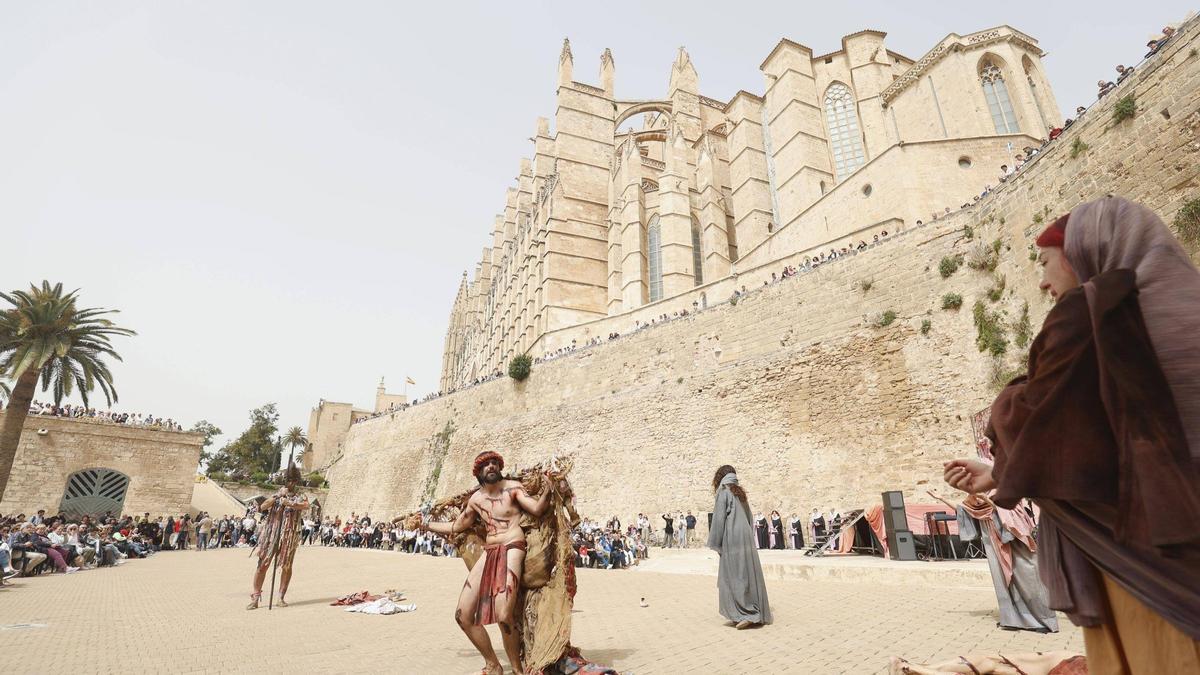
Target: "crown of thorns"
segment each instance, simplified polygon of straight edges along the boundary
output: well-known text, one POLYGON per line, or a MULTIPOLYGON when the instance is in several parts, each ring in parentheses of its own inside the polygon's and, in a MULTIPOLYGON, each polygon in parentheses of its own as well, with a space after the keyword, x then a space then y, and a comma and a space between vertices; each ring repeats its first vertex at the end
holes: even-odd
POLYGON ((486 451, 478 455, 475 459, 473 465, 473 473, 477 478, 484 465, 491 461, 496 461, 499 465, 499 469, 503 471, 504 465, 504 461, 501 455, 492 451, 486 451))

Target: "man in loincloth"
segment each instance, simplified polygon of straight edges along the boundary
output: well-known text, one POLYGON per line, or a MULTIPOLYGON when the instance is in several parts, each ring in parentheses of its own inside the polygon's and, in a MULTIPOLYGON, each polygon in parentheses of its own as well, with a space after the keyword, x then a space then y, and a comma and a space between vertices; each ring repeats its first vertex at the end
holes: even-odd
POLYGON ((479 454, 474 461, 473 473, 482 487, 470 496, 461 514, 452 522, 422 522, 421 528, 450 538, 482 522, 486 530, 485 553, 471 569, 462 589, 454 619, 486 661, 483 673, 502 675, 503 671, 484 626, 495 623, 499 625, 505 650, 514 672, 521 673, 521 638, 513 624, 513 611, 520 588, 526 549, 525 535, 519 523, 523 511, 537 518, 547 509, 550 490, 543 490, 539 498, 533 500, 518 481, 502 477, 504 462, 499 454, 489 451, 479 454))

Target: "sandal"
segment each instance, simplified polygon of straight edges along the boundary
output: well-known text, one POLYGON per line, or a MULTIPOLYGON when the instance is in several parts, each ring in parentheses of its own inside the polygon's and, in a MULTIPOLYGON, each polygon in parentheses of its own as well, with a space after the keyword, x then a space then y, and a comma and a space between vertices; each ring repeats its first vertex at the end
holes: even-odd
POLYGON ((262 593, 261 592, 251 593, 251 601, 246 608, 248 610, 253 610, 258 609, 262 593))

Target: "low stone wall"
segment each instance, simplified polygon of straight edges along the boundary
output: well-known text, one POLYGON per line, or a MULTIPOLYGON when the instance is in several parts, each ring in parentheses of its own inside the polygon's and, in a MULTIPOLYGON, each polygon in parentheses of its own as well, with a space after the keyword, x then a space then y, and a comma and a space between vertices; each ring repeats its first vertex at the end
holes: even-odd
POLYGON ((1139 70, 1025 168, 979 204, 896 236, 892 241, 762 289, 760 281, 746 298, 535 366, 526 383, 501 379, 351 427, 342 457, 328 472, 332 487, 325 513, 367 512, 378 518, 414 509, 429 495, 444 496, 471 487, 470 460, 483 449, 503 452, 512 468, 558 453, 573 455, 580 512, 598 518, 685 509, 703 513, 711 507, 711 477, 719 464, 736 465, 754 510, 804 513, 813 508, 845 510, 879 502, 881 491, 901 489, 909 501, 931 501, 924 491, 941 488, 941 462, 974 452, 969 416, 990 404, 998 377, 1020 365, 1019 324, 1027 303, 1030 331, 1035 333, 1051 303, 1037 288, 1039 270, 1031 258, 1033 238, 1050 218, 1111 191, 1145 203, 1169 221, 1186 200, 1200 197, 1200 61, 1195 20, 1160 55, 1139 70), (971 307, 979 299, 1009 339, 1007 354, 997 359, 979 351, 971 307), (946 279, 938 273, 942 258, 967 260, 998 241, 1000 260, 993 272, 963 267, 946 279), (1135 95, 1138 111, 1133 119, 1115 121, 1111 109, 1125 95, 1135 95), (960 294, 962 309, 941 310, 943 295, 960 294))
POLYGON ((130 482, 124 501, 123 511, 129 514, 176 515, 188 512, 203 439, 202 434, 52 417, 30 416, 26 422, 3 499, 0 503, 0 513, 33 513, 41 508, 52 514, 58 511, 69 475, 77 471, 92 468, 114 469, 129 476, 130 482))

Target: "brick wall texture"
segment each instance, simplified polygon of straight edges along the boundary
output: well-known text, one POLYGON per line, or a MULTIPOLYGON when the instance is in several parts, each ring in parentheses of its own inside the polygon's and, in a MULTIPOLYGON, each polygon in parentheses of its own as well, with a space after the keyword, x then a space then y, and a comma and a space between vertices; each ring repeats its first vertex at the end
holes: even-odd
POLYGON ((325 513, 347 515, 352 510, 381 518, 415 509, 430 486, 439 497, 471 487, 470 460, 484 449, 502 452, 512 468, 559 453, 575 457, 574 481, 582 514, 600 518, 679 509, 710 510, 712 472, 724 462, 735 465, 756 510, 804 513, 813 508, 848 510, 878 503, 882 490, 901 489, 909 500, 929 501, 925 489, 949 493, 940 483, 942 461, 974 452, 969 416, 992 402, 996 374, 1018 368, 1024 350, 1011 343, 1025 302, 1035 333, 1051 303, 1036 287, 1041 274, 1031 256, 1033 240, 1046 223, 1077 204, 1111 192, 1148 204, 1169 223, 1182 205, 1200 194, 1200 63, 1195 20, 1164 51, 1096 105, 1020 173, 976 205, 894 236, 868 250, 767 287, 756 279, 742 280, 752 292, 735 305, 711 303, 707 310, 538 365, 523 384, 504 378, 351 427, 343 455, 328 472, 332 487, 325 513), (979 299, 1001 316, 1010 344, 1000 359, 978 351, 971 307, 979 299), (1000 263, 993 273, 964 266, 947 279, 939 274, 939 260, 959 255, 970 261, 978 245, 1000 240, 1000 263), (1134 95, 1138 111, 1132 119, 1115 121, 1112 108, 1126 95, 1134 95), (940 309, 945 293, 960 293, 964 303, 958 311, 940 309), (1004 278, 1004 289, 996 302, 985 297, 1004 278), (877 325, 889 309, 897 318, 888 326, 877 325))

